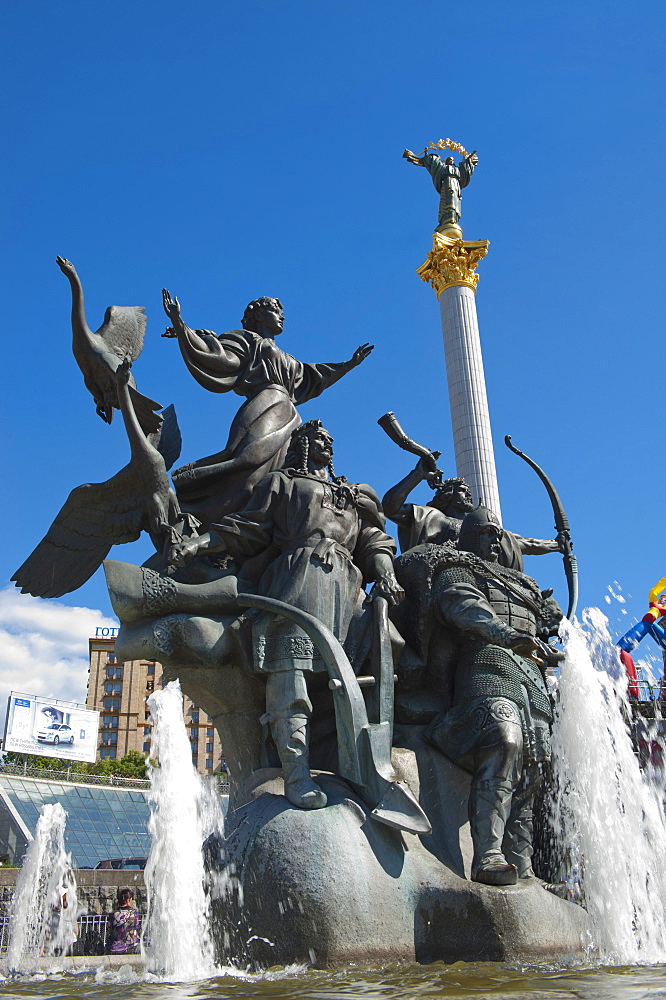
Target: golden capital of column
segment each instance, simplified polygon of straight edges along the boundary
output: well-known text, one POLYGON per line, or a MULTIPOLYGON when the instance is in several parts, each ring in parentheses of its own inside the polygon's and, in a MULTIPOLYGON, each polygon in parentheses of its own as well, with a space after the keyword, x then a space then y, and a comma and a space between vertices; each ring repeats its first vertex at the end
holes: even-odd
POLYGON ((478 264, 488 253, 489 240, 466 241, 460 236, 434 232, 433 237, 433 247, 426 260, 417 271, 422 280, 431 284, 438 298, 446 288, 458 285, 467 286, 475 292, 479 277, 475 270, 478 264))

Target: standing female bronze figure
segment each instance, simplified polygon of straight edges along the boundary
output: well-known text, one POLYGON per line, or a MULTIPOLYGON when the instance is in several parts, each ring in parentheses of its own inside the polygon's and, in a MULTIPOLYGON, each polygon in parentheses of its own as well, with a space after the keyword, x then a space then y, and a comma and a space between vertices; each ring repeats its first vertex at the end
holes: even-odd
POLYGON ((361 345, 348 362, 308 364, 300 362, 279 348, 274 339, 282 332, 284 317, 282 304, 276 298, 264 297, 251 301, 245 310, 241 328, 218 335, 206 330, 192 330, 182 321, 179 302, 165 289, 163 293, 164 308, 172 324, 163 336, 177 338, 186 365, 199 384, 213 393, 233 391, 247 398, 233 420, 226 446, 222 451, 175 470, 173 479, 182 508, 196 514, 205 526, 229 513, 242 509, 260 479, 282 465, 291 435, 301 422, 296 406, 316 397, 368 357, 373 348, 370 344, 361 345))

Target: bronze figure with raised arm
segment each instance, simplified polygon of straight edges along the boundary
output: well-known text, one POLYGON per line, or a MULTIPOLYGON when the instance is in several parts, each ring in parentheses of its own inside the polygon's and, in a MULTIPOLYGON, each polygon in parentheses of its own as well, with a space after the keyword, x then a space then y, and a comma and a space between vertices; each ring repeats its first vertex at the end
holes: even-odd
MULTIPOLYGON (((382 505, 385 515, 397 525, 401 551, 405 552, 417 545, 432 543, 457 542, 463 517, 474 508, 473 498, 465 480, 458 477, 453 477, 441 480, 433 471, 433 463, 421 457, 414 469, 383 496, 382 505), (408 495, 424 480, 436 491, 433 499, 425 506, 407 502, 408 495)), ((536 555, 563 551, 561 538, 551 539, 527 538, 505 530, 503 534, 499 561, 501 565, 523 571, 523 555, 536 555)))
POLYGON ((426 168, 431 176, 435 187, 440 196, 437 231, 446 233, 450 230, 459 228, 462 210, 462 197, 461 190, 468 185, 478 161, 476 150, 466 155, 457 165, 452 155, 443 159, 434 152, 425 152, 421 156, 414 154, 410 149, 405 149, 402 155, 409 162, 426 168))
POLYGON ((163 290, 163 305, 172 324, 162 336, 177 338, 185 364, 198 383, 210 391, 220 393, 231 391, 247 398, 232 422, 226 446, 223 450, 175 470, 173 478, 181 506, 193 513, 206 525, 244 507, 255 485, 266 475, 282 465, 292 432, 302 423, 295 407, 316 397, 365 360, 373 349, 373 344, 362 344, 347 362, 304 364, 279 348, 274 339, 282 333, 284 317, 282 304, 277 298, 263 297, 249 303, 242 318, 242 328, 217 335, 207 330, 192 330, 182 319, 178 299, 163 290))
MULTIPOLYGON (((461 477, 444 478, 444 474, 437 466, 440 451, 432 451, 408 437, 393 412, 389 411, 378 420, 379 425, 400 448, 420 457, 415 468, 386 492, 382 500, 382 508, 386 516, 397 524, 400 548, 403 553, 417 546, 429 543, 440 544, 457 542, 463 518, 476 507, 467 482, 461 477), (407 502, 407 497, 424 480, 436 494, 426 506, 407 502)), ((504 529, 502 536, 499 564, 523 571, 522 555, 537 555, 564 550, 564 536, 560 534, 553 540, 522 537, 504 529)))

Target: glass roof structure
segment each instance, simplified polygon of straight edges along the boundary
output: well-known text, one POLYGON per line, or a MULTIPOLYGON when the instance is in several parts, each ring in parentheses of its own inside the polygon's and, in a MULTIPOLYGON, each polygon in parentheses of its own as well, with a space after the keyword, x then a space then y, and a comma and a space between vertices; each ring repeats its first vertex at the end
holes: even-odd
POLYGON ((95 867, 99 861, 115 858, 147 857, 150 845, 147 827, 150 807, 142 790, 37 779, 0 773, 0 855, 20 860, 29 840, 34 834, 41 807, 45 804, 60 802, 67 813, 65 836, 65 847, 71 854, 74 868, 95 867))

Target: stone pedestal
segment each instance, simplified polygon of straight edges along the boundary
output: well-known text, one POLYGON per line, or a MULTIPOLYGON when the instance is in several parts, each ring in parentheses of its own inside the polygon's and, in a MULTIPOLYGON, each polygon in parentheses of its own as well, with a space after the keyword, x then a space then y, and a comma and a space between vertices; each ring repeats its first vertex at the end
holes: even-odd
POLYGON ((501 513, 479 332, 475 301, 475 294, 478 277, 474 269, 487 252, 489 241, 469 241, 435 232, 433 236, 433 249, 418 272, 423 280, 431 283, 439 299, 443 334, 457 474, 468 482, 475 503, 481 502, 495 512, 501 522, 501 513))
POLYGON ((330 968, 352 963, 489 961, 559 962, 582 957, 590 930, 586 911, 549 893, 536 879, 521 880, 516 886, 493 888, 468 881, 471 844, 466 814, 469 776, 422 743, 419 726, 409 740, 415 749, 396 749, 393 763, 427 810, 435 832, 422 838, 375 823, 367 807, 343 780, 332 774, 317 772, 314 777, 329 799, 326 808, 312 811, 294 809, 284 797, 281 771, 274 769, 257 770, 238 798, 238 807, 227 816, 221 862, 222 892, 214 893, 213 910, 219 960, 257 967, 298 963, 330 968))

